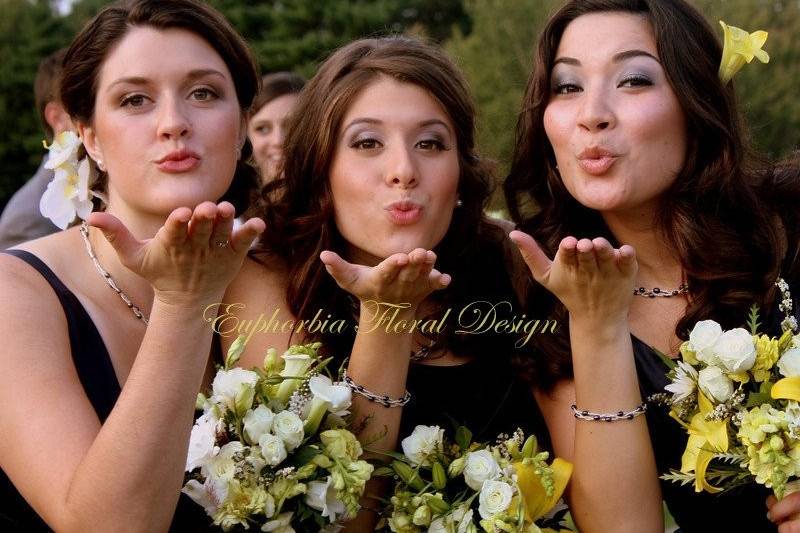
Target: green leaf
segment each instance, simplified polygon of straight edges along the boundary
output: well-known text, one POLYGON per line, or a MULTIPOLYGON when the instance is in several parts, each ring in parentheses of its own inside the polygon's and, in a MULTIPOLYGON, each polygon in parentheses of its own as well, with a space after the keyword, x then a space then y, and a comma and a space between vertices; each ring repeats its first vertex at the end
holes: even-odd
POLYGON ((470 430, 464 426, 459 426, 456 431, 455 436, 455 440, 458 446, 463 450, 468 449, 471 443, 472 439, 472 434, 470 430))
POLYGON ((753 335, 757 334, 761 325, 759 321, 759 305, 754 304, 750 307, 747 324, 750 329, 750 333, 753 335))
POLYGON ((660 351, 652 347, 651 348, 668 368, 672 370, 678 366, 676 361, 660 351))

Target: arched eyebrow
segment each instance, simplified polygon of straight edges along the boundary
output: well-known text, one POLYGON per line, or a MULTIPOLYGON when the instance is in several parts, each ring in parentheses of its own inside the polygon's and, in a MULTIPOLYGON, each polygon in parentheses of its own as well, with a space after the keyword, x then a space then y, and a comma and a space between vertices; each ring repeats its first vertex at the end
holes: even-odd
MULTIPOLYGON (((215 69, 209 69, 196 69, 188 72, 186 78, 190 82, 208 76, 212 76, 219 77, 226 80, 228 78, 221 72, 215 69)), ((132 76, 130 77, 125 77, 117 79, 109 85, 109 89, 119 84, 144 85, 150 84, 151 80, 145 77, 137 76, 132 76)))
MULTIPOLYGON (((357 118, 348 123, 343 129, 342 131, 346 131, 355 125, 362 124, 379 125, 383 123, 382 120, 375 118, 369 118, 365 117, 363 118, 357 118)), ((447 124, 447 123, 439 119, 434 118, 434 119, 425 120, 416 125, 419 127, 424 127, 434 125, 439 125, 445 128, 450 133, 452 133, 451 128, 447 124)))
MULTIPOLYGON (((650 53, 643 50, 634 49, 617 53, 612 58, 612 62, 619 63, 634 57, 649 57, 660 64, 659 59, 650 53)), ((581 66, 581 63, 578 59, 570 57, 559 57, 554 62, 554 66, 560 63, 575 66, 581 66)))

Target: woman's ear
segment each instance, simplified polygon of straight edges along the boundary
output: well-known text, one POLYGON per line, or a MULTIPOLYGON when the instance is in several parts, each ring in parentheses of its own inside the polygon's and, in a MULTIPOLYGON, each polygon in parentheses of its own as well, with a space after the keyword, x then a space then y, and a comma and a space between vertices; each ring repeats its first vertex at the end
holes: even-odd
POLYGON ((101 170, 105 168, 103 157, 102 148, 99 141, 96 136, 94 128, 78 121, 77 126, 78 132, 89 157, 94 160, 97 165, 101 170))

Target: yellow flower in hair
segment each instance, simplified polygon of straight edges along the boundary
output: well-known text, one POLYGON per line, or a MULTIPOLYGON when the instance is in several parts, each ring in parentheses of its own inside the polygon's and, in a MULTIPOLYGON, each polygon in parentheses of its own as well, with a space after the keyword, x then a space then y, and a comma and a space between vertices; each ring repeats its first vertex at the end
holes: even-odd
POLYGON ((767 31, 758 31, 751 33, 720 21, 724 34, 723 54, 719 70, 719 75, 723 84, 727 84, 742 67, 756 58, 763 63, 769 63, 769 55, 762 48, 768 37, 767 31))

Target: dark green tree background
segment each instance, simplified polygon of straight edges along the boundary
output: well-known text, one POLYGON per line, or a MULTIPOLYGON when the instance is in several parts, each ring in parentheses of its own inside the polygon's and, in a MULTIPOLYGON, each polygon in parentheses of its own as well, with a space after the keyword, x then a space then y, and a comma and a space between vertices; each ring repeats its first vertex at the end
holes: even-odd
MULTIPOLYGON (((506 170, 514 140, 514 129, 524 87, 530 69, 533 44, 543 22, 562 0, 208 0, 223 12, 251 45, 264 72, 293 69, 310 77, 321 60, 333 49, 353 39, 363 36, 409 31, 425 35, 443 44, 464 70, 470 82, 479 108, 479 140, 481 151, 498 162, 498 177, 506 170)), ((49 0, 0 0, 0 119, 0 208, 36 169, 43 153, 41 146, 42 132, 34 107, 32 86, 38 62, 46 55, 67 44, 74 33, 107 2, 103 0, 77 0, 68 15, 60 15, 49 0)), ((719 19, 751 30, 766 29, 771 33, 766 47, 772 58, 770 65, 751 65, 738 75, 735 82, 757 146, 774 157, 783 156, 800 145, 800 98, 796 97, 800 66, 800 4, 795 0, 692 0, 717 28, 719 19)))

